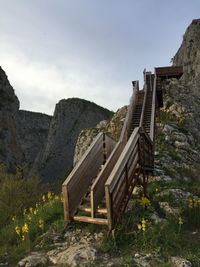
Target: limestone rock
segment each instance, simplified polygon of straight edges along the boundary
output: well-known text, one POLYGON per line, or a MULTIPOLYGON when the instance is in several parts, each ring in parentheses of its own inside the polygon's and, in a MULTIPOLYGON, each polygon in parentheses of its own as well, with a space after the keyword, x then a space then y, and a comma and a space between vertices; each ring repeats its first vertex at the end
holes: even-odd
POLYGON ((46 266, 46 265, 48 261, 48 260, 47 256, 43 253, 37 252, 32 252, 31 254, 20 261, 17 266, 20 267, 29 267, 46 266))
POLYGON ((160 202, 158 203, 160 207, 168 217, 170 215, 175 216, 180 215, 180 211, 181 212, 179 208, 172 208, 169 204, 168 202, 160 202))
POLYGON ((97 259, 97 253, 96 249, 92 247, 86 243, 79 243, 81 242, 77 243, 64 250, 59 250, 61 251, 57 250, 59 249, 53 250, 47 253, 48 256, 50 261, 54 264, 59 265, 63 264, 67 264, 70 266, 83 266, 84 264, 97 259))
POLYGON ((179 257, 172 257, 171 260, 172 264, 173 262, 173 267, 192 267, 192 266, 191 262, 183 258, 179 257))
POLYGON ((92 128, 82 130, 79 135, 78 138, 76 145, 74 156, 74 166, 78 162, 84 153, 92 142, 95 137, 99 132, 103 132, 105 133, 112 138, 117 141, 119 139, 122 128, 127 111, 127 106, 125 106, 118 110, 113 116, 110 120, 106 121, 105 120, 96 125, 92 128))

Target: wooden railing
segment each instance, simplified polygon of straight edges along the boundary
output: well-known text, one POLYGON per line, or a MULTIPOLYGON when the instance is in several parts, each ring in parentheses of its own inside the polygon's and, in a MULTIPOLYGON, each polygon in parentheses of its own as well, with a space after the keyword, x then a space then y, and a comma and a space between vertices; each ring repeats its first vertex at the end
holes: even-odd
POLYGON ((138 143, 140 135, 139 132, 139 127, 135 128, 130 137, 116 164, 113 169, 108 179, 105 184, 106 204, 108 212, 108 219, 109 229, 112 229, 115 222, 120 214, 124 198, 130 194, 129 188, 133 183, 133 179, 136 184, 135 174, 136 172, 136 168, 139 158, 139 154, 138 143))
POLYGON ((140 154, 140 165, 143 170, 146 171, 152 170, 154 164, 153 149, 153 143, 149 136, 145 131, 144 128, 140 128, 139 133, 140 131, 140 148, 139 146, 140 154))
POLYGON ((123 149, 124 148, 129 137, 128 134, 130 131, 132 122, 132 118, 134 110, 135 110, 138 99, 139 86, 139 82, 138 81, 134 81, 132 82, 133 88, 133 93, 131 97, 130 102, 125 120, 123 126, 119 141, 115 147, 107 161, 98 175, 96 179, 91 188, 91 216, 94 217, 96 209, 97 209, 98 205, 102 199, 105 194, 105 183, 109 176, 119 157, 123 149))
POLYGON ((64 209, 65 221, 69 222, 85 194, 88 192, 88 188, 91 184, 93 179, 98 175, 99 170, 103 163, 105 159, 104 146, 104 142, 106 149, 106 155, 108 158, 114 147, 116 142, 102 133, 99 133, 93 142, 87 150, 81 160, 77 164, 63 184, 64 209))
POLYGON ((146 82, 146 70, 144 70, 144 98, 142 107, 142 111, 141 114, 139 127, 142 127, 143 125, 145 111, 147 98, 148 90, 146 82))
POLYGON ((153 143, 154 143, 155 128, 155 124, 156 108, 156 82, 157 78, 156 76, 156 72, 155 70, 154 79, 153 91, 152 102, 151 118, 150 133, 150 137, 153 143))
POLYGON ((91 188, 91 216, 94 217, 96 209, 97 209, 98 205, 101 201, 105 193, 105 183, 109 176, 121 153, 123 149, 123 143, 119 141, 110 155, 107 161, 98 175, 96 179, 91 188))
POLYGON ((125 143, 126 143, 129 137, 130 130, 131 128, 133 113, 136 107, 138 99, 139 87, 139 81, 134 81, 132 82, 133 88, 133 93, 130 99, 130 102, 127 114, 123 126, 120 137, 119 141, 125 143))

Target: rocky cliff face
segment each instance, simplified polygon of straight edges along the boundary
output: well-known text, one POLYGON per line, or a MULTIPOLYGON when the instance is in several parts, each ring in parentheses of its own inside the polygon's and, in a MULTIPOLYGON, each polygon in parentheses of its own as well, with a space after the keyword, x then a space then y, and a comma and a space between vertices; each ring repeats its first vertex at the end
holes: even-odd
POLYGON ((199 90, 200 80, 200 19, 194 19, 187 29, 183 37, 183 41, 180 47, 173 60, 173 64, 176 65, 181 65, 183 66, 184 74, 182 79, 186 84, 190 86, 190 91, 198 95, 200 94, 200 88, 199 90))
POLYGON ((16 120, 19 107, 19 103, 18 99, 15 94, 13 89, 9 82, 5 73, 0 66, 0 161, 7 165, 9 169, 13 169, 14 165, 19 164, 23 161, 23 153, 20 146, 19 141, 17 130, 17 125, 16 120))
POLYGON ((18 111, 17 121, 19 141, 22 151, 24 155, 24 161, 30 166, 32 165, 39 152, 44 146, 46 143, 48 135, 51 119, 52 117, 45 114, 38 113, 21 110, 18 111))
POLYGON ((200 87, 200 19, 193 21, 187 29, 183 37, 183 41, 179 49, 174 58, 173 64, 177 66, 182 64, 184 73, 180 80, 173 79, 165 84, 163 89, 165 93, 164 96, 164 107, 161 113, 161 122, 160 133, 157 139, 158 161, 158 169, 163 170, 168 175, 174 178, 185 179, 191 178, 194 179, 200 179, 199 170, 200 172, 200 148, 199 144, 200 138, 200 87))
POLYGON ((30 175, 36 174, 40 176, 46 181, 54 181, 59 177, 65 176, 72 167, 74 150, 79 132, 85 128, 93 127, 102 120, 108 119, 113 113, 95 104, 88 101, 74 98, 60 101, 56 106, 53 117, 39 113, 19 110, 19 101, 15 94, 13 89, 9 82, 5 73, 0 67, 0 163, 6 164, 10 169, 14 169, 18 165, 26 164, 30 169, 30 175))
POLYGON ((47 141, 45 146, 43 150, 41 150, 35 162, 32 172, 39 172, 46 181, 54 181, 58 177, 60 178, 66 175, 72 168, 74 151, 78 136, 81 130, 89 127, 93 127, 100 121, 109 118, 112 113, 106 109, 102 108, 91 102, 83 100, 76 98, 71 98, 73 99, 61 100, 57 105, 50 126, 47 141))

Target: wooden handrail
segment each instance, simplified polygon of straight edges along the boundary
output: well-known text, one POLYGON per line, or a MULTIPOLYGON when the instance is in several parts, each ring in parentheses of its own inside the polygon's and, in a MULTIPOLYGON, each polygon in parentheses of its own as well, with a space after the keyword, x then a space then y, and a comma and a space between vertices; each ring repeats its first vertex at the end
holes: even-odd
POLYGON ((98 175, 96 179, 91 188, 91 216, 94 217, 95 213, 95 212, 97 209, 98 205, 102 199, 105 193, 105 183, 109 176, 121 153, 123 149, 123 143, 119 141, 116 145, 109 157, 107 161, 98 175))
POLYGON ((97 174, 100 167, 103 163, 103 133, 99 133, 95 139, 85 153, 81 159, 69 175, 63 184, 62 188, 63 188, 64 205, 64 209, 65 221, 69 222, 71 217, 73 216, 81 200, 86 193, 91 182, 97 174))
POLYGON ((149 144, 153 146, 153 143, 150 137, 146 132, 142 126, 139 130, 140 135, 143 135, 149 144))
POLYGON ((150 132, 150 137, 153 143, 154 143, 154 138, 155 122, 155 110, 156 106, 155 108, 156 102, 156 81, 157 79, 156 74, 156 70, 154 73, 154 82, 153 89, 152 104, 151 117, 150 132))
POLYGON ((125 200, 125 196, 130 197, 131 192, 128 188, 132 185, 135 177, 136 167, 138 163, 139 159, 139 154, 138 143, 140 135, 139 134, 139 127, 135 128, 130 137, 117 162, 105 184, 105 189, 106 203, 108 219, 108 226, 111 231, 114 223, 120 215, 120 210, 124 200, 125 200))
POLYGON ((148 89, 147 91, 146 76, 146 70, 144 70, 144 98, 142 107, 142 111, 141 114, 139 127, 142 127, 143 125, 145 111, 147 96, 148 89))
POLYGON ((129 159, 130 154, 133 150, 137 144, 137 142, 139 138, 139 127, 136 127, 132 133, 127 143, 118 160, 111 174, 105 184, 105 186, 109 186, 110 192, 112 193, 115 186, 120 178, 121 171, 122 171, 127 162, 128 157, 129 159))
POLYGON ((130 102, 127 113, 123 126, 119 140, 119 141, 123 142, 127 143, 126 142, 128 139, 128 134, 130 130, 131 126, 133 113, 136 107, 137 99, 138 101, 139 85, 139 81, 134 81, 132 82, 133 86, 133 91, 132 95, 130 99, 130 102))

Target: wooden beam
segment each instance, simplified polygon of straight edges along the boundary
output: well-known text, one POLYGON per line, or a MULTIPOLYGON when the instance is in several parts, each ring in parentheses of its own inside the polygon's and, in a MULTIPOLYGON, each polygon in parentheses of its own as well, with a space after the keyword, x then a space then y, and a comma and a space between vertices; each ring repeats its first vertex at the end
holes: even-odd
POLYGON ((85 216, 74 216, 73 219, 75 221, 82 222, 91 223, 103 225, 108 225, 108 219, 97 218, 93 218, 85 216))

